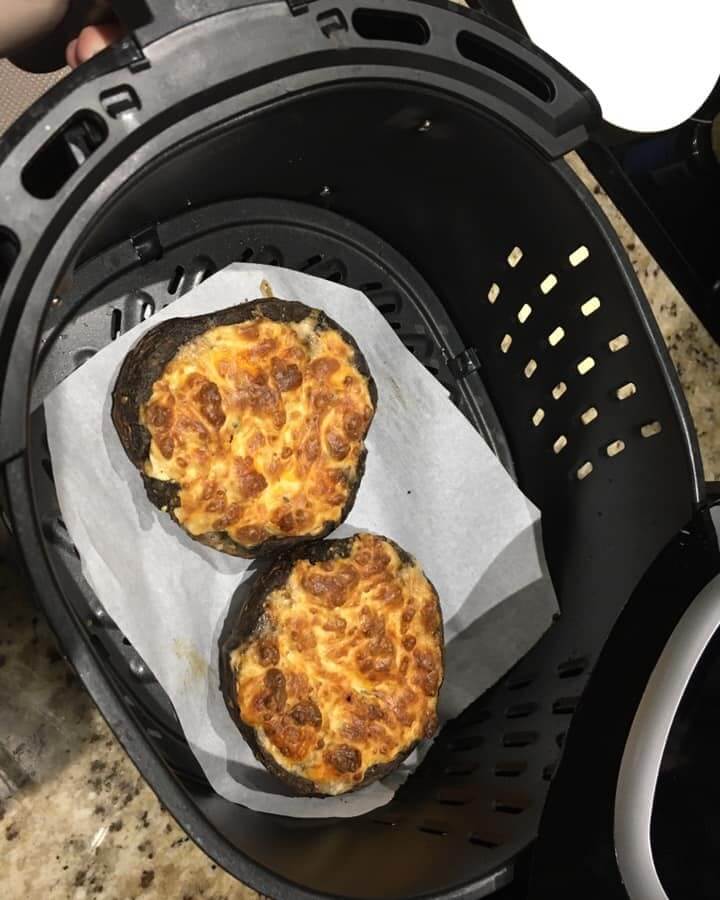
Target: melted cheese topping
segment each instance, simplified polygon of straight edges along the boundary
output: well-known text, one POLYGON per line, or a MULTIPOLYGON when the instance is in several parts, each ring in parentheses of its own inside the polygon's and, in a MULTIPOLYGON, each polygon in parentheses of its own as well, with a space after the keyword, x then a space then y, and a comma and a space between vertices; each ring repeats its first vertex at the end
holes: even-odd
POLYGON ((213 328, 182 346, 154 384, 150 400, 142 406, 140 419, 152 435, 145 471, 149 477, 179 483, 179 504, 174 513, 178 522, 193 536, 223 531, 240 544, 251 547, 271 537, 310 536, 320 533, 328 521, 338 522, 357 477, 357 466, 373 411, 367 378, 354 367, 354 350, 336 329, 318 329, 315 314, 297 323, 282 323, 259 317, 247 323, 213 328))
POLYGON ((437 726, 437 697, 443 674, 441 618, 437 596, 416 562, 403 562, 392 544, 374 535, 359 535, 354 539, 350 556, 315 564, 302 560, 296 562, 284 586, 273 591, 267 599, 260 631, 230 655, 236 679, 236 697, 242 720, 255 729, 260 745, 287 771, 310 780, 322 794, 340 794, 357 785, 372 766, 387 764, 421 738, 431 738, 437 726))

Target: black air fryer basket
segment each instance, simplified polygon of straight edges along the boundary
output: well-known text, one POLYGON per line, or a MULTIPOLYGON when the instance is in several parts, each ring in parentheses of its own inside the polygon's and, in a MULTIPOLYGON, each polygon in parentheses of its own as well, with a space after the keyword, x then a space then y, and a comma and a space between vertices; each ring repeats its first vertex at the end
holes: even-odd
MULTIPOLYGON (((384 898, 485 896, 522 875, 571 721, 605 640, 634 589, 665 545, 693 518, 703 499, 697 447, 680 389, 645 301, 616 236, 561 156, 586 141, 600 117, 592 95, 568 73, 512 33, 465 9, 401 0, 341 0, 189 3, 156 1, 152 12, 141 2, 119 4, 132 35, 69 76, 32 108, 0 142, 0 456, 9 524, 40 600, 63 649, 135 763, 187 832, 231 873, 270 896, 384 898), (59 513, 41 402, 54 385, 123 332, 236 259, 289 267, 358 287, 372 299, 414 355, 439 379, 543 513, 544 543, 563 614, 530 654, 439 736, 425 762, 388 806, 352 820, 292 820, 252 812, 216 796, 204 779, 161 688, 90 592, 59 513)), ((502 608, 490 627, 506 627, 502 608)))

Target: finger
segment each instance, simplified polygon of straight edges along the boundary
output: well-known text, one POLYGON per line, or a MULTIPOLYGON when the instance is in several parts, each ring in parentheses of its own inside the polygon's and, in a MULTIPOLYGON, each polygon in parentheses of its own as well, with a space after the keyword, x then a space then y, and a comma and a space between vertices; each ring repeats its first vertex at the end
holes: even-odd
POLYGON ((76 68, 78 64, 77 57, 77 37, 69 42, 66 48, 65 56, 67 65, 72 68, 76 68))
POLYGON ((120 38, 124 32, 119 24, 105 24, 96 26, 87 26, 81 31, 77 41, 76 55, 77 59, 76 65, 82 64, 120 38))

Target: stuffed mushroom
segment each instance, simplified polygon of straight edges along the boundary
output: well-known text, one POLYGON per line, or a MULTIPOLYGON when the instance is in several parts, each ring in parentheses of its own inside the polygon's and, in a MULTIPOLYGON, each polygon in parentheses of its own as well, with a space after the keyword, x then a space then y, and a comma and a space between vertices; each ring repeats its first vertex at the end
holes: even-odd
POLYGON ((366 451, 364 440, 376 408, 377 392, 365 360, 352 337, 326 315, 299 302, 261 299, 205 315, 167 320, 145 333, 123 361, 112 396, 112 420, 127 454, 141 474, 149 499, 172 518, 194 539, 228 554, 251 557, 272 553, 303 541, 324 538, 344 520, 353 504, 364 470, 366 451))
POLYGON ((227 623, 220 649, 220 685, 229 713, 259 760, 298 794, 317 796, 337 795, 357 789, 390 773, 421 740, 433 737, 437 727, 437 703, 444 672, 443 625, 438 595, 416 560, 387 538, 364 533, 346 539, 310 544, 280 556, 265 573, 256 575, 237 617, 227 623))

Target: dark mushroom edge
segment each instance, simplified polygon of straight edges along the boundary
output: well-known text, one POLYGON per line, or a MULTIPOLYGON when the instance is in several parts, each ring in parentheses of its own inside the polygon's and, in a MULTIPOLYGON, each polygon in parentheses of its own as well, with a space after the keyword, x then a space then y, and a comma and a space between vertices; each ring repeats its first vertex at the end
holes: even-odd
MULTIPOLYGON (((215 312, 191 317, 169 319, 148 330, 131 349, 121 365, 112 394, 111 418, 124 450, 141 475, 147 495, 152 504, 169 515, 182 528, 174 512, 180 503, 178 482, 152 478, 145 473, 151 442, 151 434, 141 420, 141 408, 151 397, 154 385, 181 347, 211 329, 223 326, 247 323, 254 319, 266 319, 280 323, 298 323, 314 315, 316 331, 329 330, 336 331, 353 350, 353 364, 358 373, 366 378, 372 409, 365 433, 369 428, 377 406, 377 389, 365 359, 352 336, 324 313, 300 302, 275 299, 258 299, 215 312)), ((352 510, 365 469, 366 449, 363 443, 346 501, 339 516, 326 522, 321 530, 311 535, 272 536, 250 546, 235 541, 227 531, 220 530, 194 535, 183 529, 192 539, 226 554, 248 558, 272 555, 311 540, 321 540, 341 524, 352 510)))
MULTIPOLYGON (((283 554, 240 586, 232 604, 219 643, 219 657, 220 689, 230 716, 256 757, 268 771, 279 778, 296 794, 315 797, 335 796, 357 790, 388 775, 400 765, 423 739, 431 738, 437 729, 437 703, 444 676, 444 640, 441 608, 437 592, 414 558, 391 540, 383 537, 361 533, 345 539, 328 540, 295 548, 283 554), (389 761, 369 767, 360 781, 343 790, 330 793, 319 789, 313 781, 285 768, 261 742, 257 726, 250 725, 242 718, 238 696, 239 674, 233 664, 233 655, 256 647, 267 631, 269 619, 268 608, 271 595, 279 589, 285 589, 296 564, 303 561, 313 564, 349 559, 356 543, 369 538, 384 542, 395 550, 403 566, 414 566, 428 587, 428 597, 432 599, 432 640, 437 647, 439 674, 436 681, 432 703, 432 722, 421 736, 401 747, 389 761)), ((282 665, 283 654, 276 654, 269 659, 269 665, 282 665)), ((342 605, 337 609, 329 606, 327 616, 343 611, 342 605)), ((269 672, 279 672, 274 666, 269 672)))

